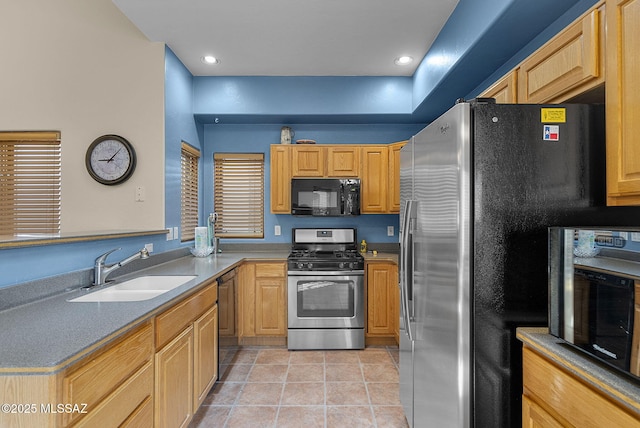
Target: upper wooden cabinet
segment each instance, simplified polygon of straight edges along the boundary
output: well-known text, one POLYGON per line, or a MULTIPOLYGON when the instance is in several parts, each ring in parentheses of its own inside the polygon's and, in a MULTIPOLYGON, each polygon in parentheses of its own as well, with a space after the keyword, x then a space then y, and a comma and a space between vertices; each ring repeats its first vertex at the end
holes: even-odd
POLYGON ((327 147, 327 177, 358 177, 360 169, 360 151, 357 146, 349 145, 345 145, 341 146, 331 146, 327 147))
POLYGON ((408 141, 402 141, 400 142, 394 143, 389 146, 388 187, 388 198, 387 200, 389 213, 400 213, 400 151, 408 141))
POLYGON ((399 213, 400 198, 399 193, 399 180, 400 150, 406 141, 385 145, 372 145, 368 146, 358 145, 286 145, 278 144, 270 146, 270 211, 274 214, 291 214, 291 178, 345 178, 356 177, 361 179, 361 213, 399 213))
POLYGON ((604 83, 605 76, 604 57, 605 35, 604 2, 601 2, 591 10, 565 29, 522 62, 519 66, 517 81, 518 86, 517 97, 518 103, 551 103, 564 101, 591 88, 595 87, 604 83))
POLYGON ((292 173, 292 177, 323 177, 325 174, 325 161, 326 151, 324 147, 313 145, 297 145, 291 147, 292 173))
POLYGON ((290 145, 271 145, 270 150, 271 157, 270 162, 270 201, 271 213, 276 214, 287 214, 291 212, 291 201, 290 203, 291 194, 290 145))
POLYGON ((640 143, 637 138, 640 133, 640 104, 635 90, 640 79, 640 0, 608 0, 606 4, 607 10, 607 69, 606 100, 607 178, 608 205, 640 205, 640 143))
POLYGON ((388 183, 388 147, 385 145, 361 146, 362 171, 361 176, 361 213, 365 214, 370 213, 383 213, 387 212, 388 183))
POLYGON ((499 80, 481 94, 478 96, 485 98, 495 98, 496 103, 502 104, 517 103, 517 78, 518 72, 517 70, 513 70, 499 80))

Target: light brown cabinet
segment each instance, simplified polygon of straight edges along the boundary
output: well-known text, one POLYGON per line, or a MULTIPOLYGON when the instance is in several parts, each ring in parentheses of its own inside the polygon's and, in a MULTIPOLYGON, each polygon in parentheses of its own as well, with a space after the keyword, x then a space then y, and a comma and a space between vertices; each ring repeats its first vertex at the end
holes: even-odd
POLYGON ((521 63, 518 69, 518 85, 517 98, 519 103, 547 103, 560 102, 604 83, 605 78, 604 55, 605 35, 604 2, 601 2, 586 14, 562 31, 521 63))
POLYGON ((108 420, 117 426, 121 424, 147 402, 150 402, 153 395, 153 372, 151 363, 153 352, 153 336, 151 323, 147 322, 96 354, 90 356, 68 369, 62 378, 62 398, 59 403, 86 404, 87 413, 73 412, 60 414, 62 427, 72 424, 80 426, 91 426, 92 422, 102 421, 106 424, 108 420))
POLYGON ((271 193, 270 211, 274 214, 289 214, 291 210, 291 178, 343 178, 356 177, 361 179, 361 213, 399 213, 400 198, 399 193, 399 182, 400 150, 406 141, 386 145, 373 145, 369 146, 355 145, 272 145, 270 149, 271 157, 270 189, 271 193))
POLYGON ((156 379, 155 396, 155 408, 154 408, 156 427, 186 427, 189 423, 193 416, 193 326, 190 325, 156 354, 155 363, 156 379))
POLYGON ((388 177, 387 173, 389 164, 388 149, 386 145, 361 146, 362 171, 361 174, 361 213, 365 214, 372 213, 378 214, 387 212, 388 184, 388 177))
POLYGON ((360 151, 357 146, 347 145, 343 145, 339 146, 327 146, 327 177, 346 177, 346 178, 359 176, 360 168, 360 151))
POLYGON ((290 203, 291 192, 290 145, 271 145, 270 150, 271 157, 270 162, 270 201, 271 213, 276 214, 287 214, 291 212, 291 201, 290 203))
POLYGON ((525 345, 523 349, 523 382, 522 427, 558 427, 562 426, 585 427, 640 427, 640 420, 637 415, 631 413, 611 400, 604 392, 590 385, 580 378, 572 373, 570 366, 565 367, 551 360, 525 345))
POLYGON ((286 286, 286 262, 248 262, 242 264, 238 269, 238 344, 282 344, 286 343, 287 325, 286 286))
POLYGON ((479 95, 479 97, 486 98, 494 98, 498 104, 514 104, 518 102, 517 95, 517 83, 518 69, 511 71, 496 82, 479 95))
POLYGON ((606 106, 607 174, 607 183, 608 205, 640 205, 640 143, 637 138, 640 133, 640 105, 636 91, 640 77, 640 62, 637 57, 640 50, 640 0, 607 0, 607 62, 606 106))
POLYGON ((605 84, 605 75, 609 73, 605 66, 605 54, 610 48, 604 48, 607 41, 605 15, 605 1, 601 0, 575 21, 524 60, 516 67, 481 93, 479 97, 495 98, 497 103, 560 103, 605 84))
POLYGON ((366 262, 366 280, 367 284, 366 299, 367 315, 366 338, 367 344, 398 344, 399 304, 398 269, 397 264, 389 262, 366 262))
POLYGON ((218 355, 217 350, 217 283, 213 282, 198 292, 178 303, 155 318, 156 355, 155 360, 155 403, 154 410, 156 427, 179 427, 188 425, 200 404, 217 378, 218 355))
POLYGON ((388 186, 387 211, 389 213, 400 213, 400 150, 406 145, 407 141, 402 141, 389 145, 388 186))
POLYGON ((314 145, 296 145, 291 147, 292 171, 292 177, 321 177, 325 176, 325 160, 326 152, 325 147, 314 145))

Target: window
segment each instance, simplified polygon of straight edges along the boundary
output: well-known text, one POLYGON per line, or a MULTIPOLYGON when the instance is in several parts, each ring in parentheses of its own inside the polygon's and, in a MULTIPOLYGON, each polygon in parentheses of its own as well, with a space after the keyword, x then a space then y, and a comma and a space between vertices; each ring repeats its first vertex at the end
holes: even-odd
POLYGON ((264 238, 264 154, 242 153, 238 154, 222 153, 214 153, 214 207, 218 217, 215 227, 215 236, 222 238, 264 238))
POLYGON ((58 234, 60 230, 61 190, 61 149, 60 132, 54 131, 32 132, 0 132, 0 235, 58 234))
POLYGON ((195 229, 198 225, 198 164, 200 156, 200 151, 183 142, 181 150, 181 239, 182 242, 195 239, 195 229))

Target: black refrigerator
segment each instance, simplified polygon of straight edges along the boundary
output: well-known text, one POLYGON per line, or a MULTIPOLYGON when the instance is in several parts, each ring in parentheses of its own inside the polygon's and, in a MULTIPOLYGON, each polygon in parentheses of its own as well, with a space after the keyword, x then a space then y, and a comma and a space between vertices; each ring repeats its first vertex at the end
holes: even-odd
POLYGON ((521 427, 522 370, 521 344, 515 337, 516 326, 547 326, 547 239, 549 226, 586 224, 622 224, 637 221, 637 209, 605 209, 605 167, 604 108, 597 105, 539 105, 495 104, 492 99, 480 99, 469 102, 460 102, 413 137, 401 151, 400 284, 401 297, 400 336, 400 396, 409 425, 416 427, 521 427))

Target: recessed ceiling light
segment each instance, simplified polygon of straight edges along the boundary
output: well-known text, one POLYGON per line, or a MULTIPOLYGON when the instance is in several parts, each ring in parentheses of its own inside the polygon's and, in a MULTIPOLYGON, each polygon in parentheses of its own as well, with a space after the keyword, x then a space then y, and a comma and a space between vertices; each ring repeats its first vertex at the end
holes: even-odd
POLYGON ((414 59, 410 56, 402 56, 395 59, 394 62, 397 65, 405 65, 410 64, 413 60, 414 59))
POLYGON ((201 56, 201 61, 206 64, 216 64, 220 63, 220 60, 217 58, 211 55, 206 55, 202 57, 201 56))

